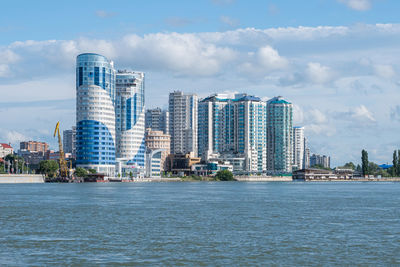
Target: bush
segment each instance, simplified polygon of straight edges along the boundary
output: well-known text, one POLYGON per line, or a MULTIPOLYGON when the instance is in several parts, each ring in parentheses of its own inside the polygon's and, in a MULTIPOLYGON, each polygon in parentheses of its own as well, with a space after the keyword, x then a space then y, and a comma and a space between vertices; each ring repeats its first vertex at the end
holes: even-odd
POLYGON ((48 177, 52 178, 55 177, 59 168, 58 162, 53 160, 45 160, 40 162, 39 167, 40 173, 44 174, 48 177))
POLYGON ((75 173, 75 175, 78 177, 82 177, 80 178, 85 177, 86 177, 88 173, 86 169, 80 167, 76 168, 75 173))
POLYGON ((218 171, 215 177, 216 180, 223 181, 235 181, 236 179, 234 177, 232 172, 228 170, 222 170, 218 171))

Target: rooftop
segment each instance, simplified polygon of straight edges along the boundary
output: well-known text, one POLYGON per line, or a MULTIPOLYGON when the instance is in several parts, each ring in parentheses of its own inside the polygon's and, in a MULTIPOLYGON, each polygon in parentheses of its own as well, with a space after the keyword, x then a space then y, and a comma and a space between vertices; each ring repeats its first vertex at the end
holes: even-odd
POLYGON ((291 103, 285 100, 284 100, 282 96, 279 96, 275 97, 269 100, 268 103, 269 104, 291 104, 291 103))
POLYGON ((11 149, 9 148, 13 149, 12 148, 9 144, 4 143, 0 143, 0 144, 4 149, 8 149, 6 148, 11 149))

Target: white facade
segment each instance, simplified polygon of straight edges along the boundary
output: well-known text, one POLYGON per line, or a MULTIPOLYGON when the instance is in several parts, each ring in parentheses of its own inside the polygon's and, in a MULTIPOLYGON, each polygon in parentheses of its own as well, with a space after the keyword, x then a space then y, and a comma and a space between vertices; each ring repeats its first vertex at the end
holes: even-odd
MULTIPOLYGON (((144 170, 145 166, 145 116, 144 93, 144 73, 140 72, 126 71, 118 71, 116 78, 116 130, 117 134, 116 139, 116 155, 117 159, 127 159, 126 164, 144 170)), ((122 170, 131 168, 126 168, 122 165, 122 170)))
POLYGON ((213 154, 234 154, 245 158, 245 169, 249 172, 262 172, 266 170, 266 163, 267 159, 266 150, 267 143, 266 136, 266 103, 257 97, 251 96, 244 94, 237 94, 233 99, 221 94, 216 94, 203 99, 199 104, 199 154, 203 159, 207 159, 213 154))
POLYGON ((115 100, 115 72, 113 62, 101 55, 90 53, 84 53, 77 56, 76 75, 76 160, 77 167, 82 167, 88 169, 93 169, 108 176, 114 176, 115 170, 115 108, 114 104, 115 100))
POLYGON ((169 94, 169 132, 171 136, 171 154, 185 154, 193 152, 196 157, 198 153, 198 125, 197 121, 198 107, 198 97, 194 94, 184 94, 178 91, 169 94))
POLYGON ((304 127, 293 127, 293 168, 296 169, 302 169, 304 165, 304 152, 305 154, 304 147, 305 142, 304 137, 304 127))
POLYGON ((8 144, 0 143, 0 158, 4 158, 6 156, 10 154, 13 154, 13 148, 8 144))

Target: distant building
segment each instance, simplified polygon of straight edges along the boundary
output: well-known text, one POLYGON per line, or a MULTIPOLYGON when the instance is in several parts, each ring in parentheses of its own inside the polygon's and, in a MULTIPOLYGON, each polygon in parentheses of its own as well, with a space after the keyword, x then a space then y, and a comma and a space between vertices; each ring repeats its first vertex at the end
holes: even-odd
POLYGON ((20 150, 25 150, 31 152, 41 152, 45 153, 49 148, 49 146, 48 144, 44 142, 32 141, 28 141, 24 142, 20 142, 20 150))
POLYGON ((31 152, 27 150, 23 149, 25 150, 20 150, 18 151, 18 155, 22 157, 27 164, 33 169, 38 168, 40 162, 46 159, 46 153, 49 151, 43 152, 37 152, 35 151, 31 152))
POLYGON ((4 158, 6 156, 10 154, 13 154, 13 149, 10 144, 2 143, 0 143, 0 158, 4 158))
POLYGON ((149 128, 147 129, 146 130, 146 147, 149 151, 150 150, 148 153, 149 156, 152 151, 160 150, 160 170, 161 172, 166 170, 166 159, 170 153, 170 135, 166 134, 165 134, 161 131, 155 131, 149 128))
POLYGON ((275 172, 291 172, 293 159, 292 158, 293 151, 292 144, 292 136, 293 132, 292 127, 292 120, 293 116, 292 111, 293 108, 291 103, 290 103, 279 96, 273 98, 267 102, 267 170, 275 172))
POLYGON ((74 125, 71 130, 64 130, 63 133, 63 148, 65 153, 70 153, 75 159, 76 155, 76 128, 74 125))
POLYGON ((145 144, 145 76, 143 72, 123 71, 119 70, 116 75, 116 155, 117 159, 123 161, 127 166, 122 166, 122 172, 126 171, 130 174, 132 167, 135 167, 136 173, 144 172, 145 166, 145 155, 146 151, 145 144))
POLYGON ((305 144, 304 131, 304 127, 293 127, 293 168, 296 169, 302 169, 304 165, 305 144))
POLYGON ((305 138, 304 141, 305 139, 304 147, 305 145, 304 156, 304 163, 302 168, 305 169, 309 168, 310 166, 310 150, 311 149, 307 148, 307 143, 305 138))
POLYGON ((145 121, 145 125, 146 129, 150 128, 155 131, 163 131, 164 134, 169 134, 169 112, 165 110, 161 110, 160 108, 156 108, 154 109, 148 109, 146 110, 145 121))
POLYGON ((323 166, 325 168, 330 168, 330 158, 329 156, 314 154, 310 157, 310 167, 312 167, 318 165, 323 166))
POLYGON ((302 180, 306 181, 319 180, 346 180, 353 179, 353 170, 347 170, 349 169, 341 170, 339 169, 334 171, 330 170, 308 168, 310 169, 304 169, 293 171, 293 180, 302 180))
POLYGON ((239 154, 246 159, 245 169, 249 172, 261 172, 266 170, 266 148, 267 144, 266 133, 266 103, 257 97, 244 94, 236 94, 234 98, 229 98, 223 94, 214 94, 200 101, 199 106, 199 135, 198 139, 199 155, 204 160, 208 160, 210 156, 217 153, 221 156, 226 153, 231 154, 239 154))
POLYGON ((196 157, 198 153, 198 142, 197 144, 198 133, 197 115, 198 109, 198 97, 194 94, 185 94, 179 90, 169 94, 169 132, 171 136, 171 154, 187 154, 192 152, 196 157))

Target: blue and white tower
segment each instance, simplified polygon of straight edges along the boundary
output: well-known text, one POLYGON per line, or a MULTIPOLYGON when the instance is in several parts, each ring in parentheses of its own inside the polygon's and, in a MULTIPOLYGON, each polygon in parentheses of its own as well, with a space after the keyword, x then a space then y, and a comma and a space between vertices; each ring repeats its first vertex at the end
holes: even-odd
POLYGON ((117 135, 116 152, 118 164, 117 173, 123 176, 131 173, 136 177, 144 175, 145 169, 145 155, 146 151, 145 146, 145 97, 144 92, 145 88, 144 77, 144 73, 140 72, 126 71, 118 71, 116 78, 116 128, 117 135))
POLYGON ((113 62, 101 55, 90 53, 85 53, 77 56, 76 75, 76 127, 77 131, 76 136, 76 142, 77 166, 89 169, 95 169, 98 173, 103 173, 109 176, 114 176, 115 170, 115 142, 116 138, 115 129, 115 72, 113 62))

